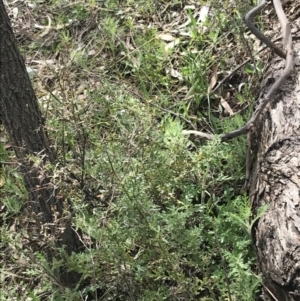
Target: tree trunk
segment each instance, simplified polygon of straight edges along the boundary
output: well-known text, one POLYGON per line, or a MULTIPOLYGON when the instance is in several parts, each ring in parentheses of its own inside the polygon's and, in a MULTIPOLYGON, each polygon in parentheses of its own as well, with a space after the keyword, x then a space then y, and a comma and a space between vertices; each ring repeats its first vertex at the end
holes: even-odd
MULTIPOLYGON (((71 228, 69 222, 66 223, 64 232, 60 234, 54 222, 52 209, 62 215, 64 205, 63 200, 56 198, 56 191, 52 184, 44 166, 47 162, 53 163, 55 160, 55 155, 51 149, 49 140, 44 125, 44 121, 22 57, 18 49, 11 25, 2 0, 0 0, 0 115, 3 123, 10 137, 15 152, 21 167, 20 167, 29 196, 28 205, 29 213, 36 217, 43 224, 47 223, 47 231, 56 235, 58 232, 58 242, 57 246, 65 246, 68 253, 79 250, 81 244, 76 234, 71 228), (30 159, 29 156, 35 156, 35 158, 41 160, 39 164, 30 159)), ((60 278, 62 284, 70 285, 77 284, 80 276, 75 273, 61 273, 60 278)), ((37 222, 37 230, 42 234, 37 222)), ((52 257, 49 250, 46 256, 52 257)))
MULTIPOLYGON (((292 30, 295 67, 293 72, 283 85, 262 117, 260 127, 257 132, 259 133, 258 142, 257 160, 253 168, 250 184, 250 197, 253 214, 257 215, 258 209, 265 205, 269 207, 254 226, 252 232, 257 254, 259 272, 263 274, 263 301, 300 300, 300 56, 300 18, 294 20, 290 19, 292 30)), ((269 76, 264 80, 263 88, 265 93, 283 69, 285 61, 277 57, 271 64, 269 76)))

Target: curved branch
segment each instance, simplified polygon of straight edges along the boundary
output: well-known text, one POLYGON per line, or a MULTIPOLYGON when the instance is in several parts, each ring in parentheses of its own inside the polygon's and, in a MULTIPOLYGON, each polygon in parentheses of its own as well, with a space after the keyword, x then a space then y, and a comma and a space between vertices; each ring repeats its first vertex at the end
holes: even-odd
MULTIPOLYGON (((265 44, 271 49, 279 56, 283 58, 286 58, 286 54, 283 50, 279 48, 272 42, 261 32, 259 31, 251 21, 251 19, 263 9, 266 3, 266 0, 261 0, 259 4, 247 13, 244 19, 247 26, 250 30, 259 40, 265 44)), ((274 3, 275 8, 276 8, 275 3, 275 0, 274 3)), ((280 0, 276 1, 276 2, 280 2, 280 0)), ((285 17, 284 13, 283 14, 285 17)), ((281 16, 282 18, 282 13, 281 16)))
MULTIPOLYGON (((283 44, 287 54, 283 56, 286 60, 286 64, 285 68, 282 73, 277 79, 268 92, 257 107, 254 113, 248 122, 242 127, 226 134, 221 135, 221 141, 226 141, 231 139, 242 135, 247 133, 250 127, 254 127, 260 115, 271 99, 281 86, 290 73, 293 69, 293 65, 292 40, 290 26, 282 8, 281 1, 279 0, 273 0, 274 6, 279 20, 283 29, 283 44)), ((245 20, 249 20, 252 16, 262 10, 265 4, 265 0, 262 0, 258 6, 253 9, 246 15, 245 20)), ((207 139, 212 140, 214 135, 196 131, 185 131, 182 133, 186 135, 190 134, 194 134, 207 139)), ((264 43, 266 38, 266 40, 270 41, 258 31, 260 33, 258 37, 260 40, 263 36, 264 43)), ((279 49, 271 42, 273 46, 269 46, 276 52, 275 49, 279 49)), ((253 25, 250 21, 250 30, 253 25)))
MULTIPOLYGON (((239 129, 229 133, 221 135, 221 140, 225 141, 246 133, 250 127, 256 123, 260 115, 273 96, 278 90, 293 69, 293 65, 292 40, 290 26, 286 17, 283 10, 280 0, 274 0, 274 6, 280 22, 283 29, 283 43, 286 50, 286 66, 281 75, 280 75, 272 86, 267 94, 257 107, 256 110, 246 125, 239 129)), ((265 0, 261 1, 264 2, 265 0)))

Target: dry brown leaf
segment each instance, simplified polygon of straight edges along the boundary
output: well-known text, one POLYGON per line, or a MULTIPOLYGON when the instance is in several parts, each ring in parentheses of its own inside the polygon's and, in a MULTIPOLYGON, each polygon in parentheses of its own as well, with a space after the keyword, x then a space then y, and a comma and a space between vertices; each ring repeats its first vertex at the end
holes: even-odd
POLYGON ((184 8, 184 10, 195 10, 196 6, 195 8, 195 5, 186 5, 184 8))
POLYGON ((208 88, 208 95, 211 92, 217 81, 217 74, 218 68, 218 64, 215 64, 213 68, 213 73, 211 78, 210 81, 208 88))
POLYGON ((174 41, 176 38, 170 34, 168 33, 162 33, 158 35, 159 38, 165 41, 170 42, 174 41))
POLYGON ((175 39, 175 40, 171 42, 166 44, 165 48, 164 48, 167 53, 169 50, 169 49, 173 49, 177 44, 179 44, 180 39, 179 41, 179 39, 175 39))
POLYGON ((202 22, 205 21, 208 15, 209 11, 209 7, 207 6, 202 6, 199 14, 198 22, 202 22))
POLYGON ((13 17, 14 18, 16 19, 18 17, 18 13, 19 11, 17 7, 16 7, 12 9, 13 17))
POLYGON ((181 73, 176 70, 172 68, 171 69, 167 68, 165 69, 166 73, 166 74, 170 74, 172 77, 176 78, 180 81, 184 80, 183 79, 183 77, 181 73))
POLYGON ((227 101, 223 98, 221 96, 221 104, 222 106, 225 110, 230 116, 234 115, 234 113, 227 101))

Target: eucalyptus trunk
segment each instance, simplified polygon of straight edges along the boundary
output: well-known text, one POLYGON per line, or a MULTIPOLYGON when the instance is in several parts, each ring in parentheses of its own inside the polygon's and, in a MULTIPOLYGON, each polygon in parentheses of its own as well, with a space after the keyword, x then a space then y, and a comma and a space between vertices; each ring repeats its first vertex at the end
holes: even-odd
MULTIPOLYGON (((50 178, 45 167, 46 164, 54 163, 56 159, 44 125, 44 121, 29 77, 24 62, 17 45, 9 19, 2 0, 0 0, 0 115, 3 123, 9 136, 17 158, 20 164, 20 170, 24 178, 25 185, 28 192, 28 198, 27 207, 29 216, 36 219, 35 230, 39 235, 53 235, 57 241, 57 247, 64 247, 69 254, 73 251, 77 252, 81 246, 78 237, 71 228, 69 220, 65 222, 63 231, 59 230, 54 221, 54 211, 61 218, 64 206, 65 208, 64 200, 57 197, 57 191, 51 183, 50 178)), ((62 267, 58 274, 60 282, 69 286, 77 284, 79 277, 78 273, 69 272, 65 272, 66 268, 62 267)), ((46 255, 50 260, 54 257, 49 248, 46 247, 46 255)))

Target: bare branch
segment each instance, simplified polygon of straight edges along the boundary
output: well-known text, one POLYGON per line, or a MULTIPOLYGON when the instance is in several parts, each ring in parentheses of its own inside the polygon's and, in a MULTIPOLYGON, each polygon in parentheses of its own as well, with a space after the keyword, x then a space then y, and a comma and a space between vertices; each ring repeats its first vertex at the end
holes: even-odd
POLYGON ((184 135, 188 135, 193 134, 200 137, 208 140, 212 140, 213 139, 213 135, 205 133, 200 131, 192 130, 183 130, 182 133, 184 135))
MULTIPOLYGON (((248 27, 251 31, 259 40, 265 44, 271 49, 279 56, 283 58, 286 58, 286 54, 283 50, 279 48, 272 42, 261 32, 259 31, 251 21, 251 17, 252 18, 256 15, 265 7, 266 1, 267 0, 261 0, 259 4, 247 13, 245 17, 245 22, 248 27)), ((275 2, 275 0, 274 3, 275 8, 276 10, 275 2)), ((280 0, 276 1, 276 2, 280 2, 280 0)), ((283 16, 284 14, 282 10, 283 16)))
MULTIPOLYGON (((254 113, 248 122, 242 127, 226 134, 221 135, 221 141, 226 141, 231 139, 242 135, 247 133, 249 129, 255 126, 261 113, 284 82, 293 69, 294 64, 293 61, 292 40, 290 26, 286 17, 283 10, 282 5, 280 0, 274 0, 274 5, 277 15, 282 27, 283 31, 283 44, 287 55, 283 56, 286 60, 286 65, 281 75, 280 75, 272 86, 267 94, 257 107, 254 113)), ((252 26, 255 26, 248 20, 255 14, 262 10, 265 4, 265 0, 262 0, 257 7, 256 7, 246 14, 245 21, 252 32, 252 26)), ((269 42, 265 43, 276 52, 276 53, 281 56, 286 53, 280 50, 281 54, 277 53, 279 49, 255 28, 255 34, 259 39, 263 39, 264 43, 268 40, 269 42), (257 31, 260 33, 257 35, 257 31)), ((207 139, 212 140, 212 135, 201 132, 195 131, 184 131, 184 134, 193 134, 201 137, 207 139)))

